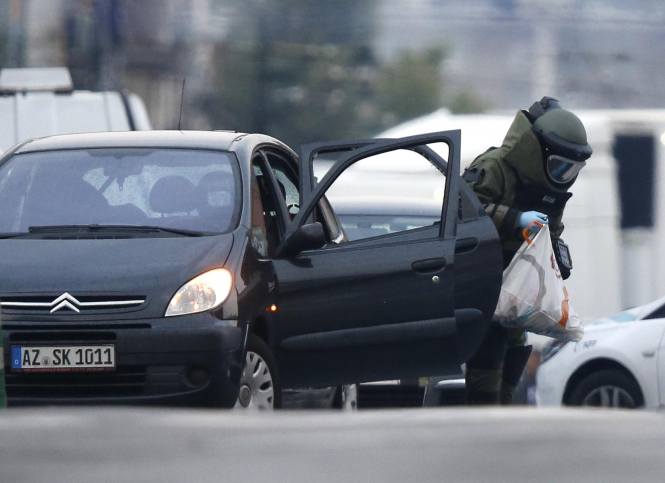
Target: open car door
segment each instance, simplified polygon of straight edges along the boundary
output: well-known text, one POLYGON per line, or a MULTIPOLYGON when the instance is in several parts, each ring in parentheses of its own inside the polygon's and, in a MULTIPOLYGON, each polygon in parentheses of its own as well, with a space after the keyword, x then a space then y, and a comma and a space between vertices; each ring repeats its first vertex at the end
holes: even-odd
POLYGON ((357 212, 340 217, 351 221, 345 228, 349 240, 302 251, 285 250, 274 260, 279 300, 275 323, 271 330, 271 340, 280 369, 284 387, 313 387, 442 374, 457 370, 479 344, 497 300, 501 282, 501 260, 496 231, 490 221, 484 224, 483 236, 467 237, 461 247, 463 253, 473 252, 481 243, 489 247, 493 255, 482 261, 492 267, 492 275, 479 288, 487 292, 487 303, 480 306, 461 307, 455 293, 456 281, 455 258, 460 249, 456 235, 462 212, 479 217, 480 203, 461 207, 461 199, 469 201, 468 191, 460 177, 460 130, 397 139, 379 139, 342 143, 326 143, 304 147, 301 159, 301 206, 283 238, 282 249, 306 231, 317 227, 312 224, 321 199, 326 196, 333 209, 343 200, 357 212), (341 152, 317 185, 312 161, 319 153, 341 152), (433 146, 446 148, 448 162, 434 150, 433 146), (385 206, 395 204, 394 214, 385 206), (404 209, 412 205, 413 215, 404 209))

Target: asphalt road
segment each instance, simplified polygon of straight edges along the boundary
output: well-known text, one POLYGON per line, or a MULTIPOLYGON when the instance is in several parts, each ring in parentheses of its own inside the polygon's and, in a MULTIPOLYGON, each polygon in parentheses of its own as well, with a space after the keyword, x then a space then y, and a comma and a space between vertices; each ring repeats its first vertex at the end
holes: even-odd
POLYGON ((571 483, 616 481, 629 482, 661 481, 665 472, 665 415, 645 412, 610 412, 589 410, 485 409, 436 409, 346 413, 281 412, 274 415, 182 410, 106 409, 10 409, 0 413, 0 483, 207 482, 336 482, 530 482, 534 481, 571 483))

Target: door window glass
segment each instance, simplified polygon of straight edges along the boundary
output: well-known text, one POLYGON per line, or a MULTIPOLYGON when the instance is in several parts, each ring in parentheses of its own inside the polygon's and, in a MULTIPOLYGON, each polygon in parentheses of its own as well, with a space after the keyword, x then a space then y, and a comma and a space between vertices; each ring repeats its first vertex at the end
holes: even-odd
POLYGON ((648 316, 644 317, 644 320, 658 319, 665 318, 665 305, 663 305, 655 310, 650 314, 648 316))
POLYGON ((263 204, 258 182, 256 176, 252 173, 251 184, 251 218, 250 241, 253 248, 262 258, 268 258, 269 254, 269 250, 266 224, 263 204))
POLYGON ((326 196, 339 219, 350 241, 368 238, 430 226, 440 223, 445 190, 445 176, 435 165, 419 154, 408 150, 397 150, 360 160, 342 172, 326 192, 326 196))
MULTIPOLYGON (((292 219, 297 215, 300 209, 299 202, 300 198, 299 189, 294 172, 288 162, 283 158, 273 153, 267 152, 266 154, 267 158, 280 190, 289 218, 292 219)), ((338 243, 345 240, 341 236, 341 228, 337 223, 329 208, 326 209, 324 202, 320 201, 317 208, 314 213, 314 220, 322 223, 326 234, 327 241, 338 243)))
POLYGON ((262 158, 258 157, 253 161, 252 186, 252 218, 251 241, 252 245, 261 256, 265 258, 271 258, 274 250, 278 245, 281 234, 283 228, 277 207, 278 200, 275 195, 271 183, 264 166, 262 158))
POLYGON ((299 190, 297 185, 296 178, 284 159, 271 153, 267 153, 268 162, 276 179, 287 208, 291 220, 299 212, 299 190))

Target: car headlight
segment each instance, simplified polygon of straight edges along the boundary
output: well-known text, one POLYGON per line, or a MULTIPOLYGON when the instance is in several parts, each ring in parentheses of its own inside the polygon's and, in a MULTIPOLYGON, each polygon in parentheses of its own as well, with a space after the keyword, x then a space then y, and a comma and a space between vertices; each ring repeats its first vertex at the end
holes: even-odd
POLYGON ((542 364, 556 355, 569 341, 559 341, 555 340, 548 344, 544 347, 541 353, 540 363, 542 364))
POLYGON ((230 293, 232 286, 232 275, 227 269, 220 268, 211 270, 200 275, 189 281, 178 290, 171 300, 165 313, 165 317, 189 314, 201 312, 215 308, 224 302, 230 293))

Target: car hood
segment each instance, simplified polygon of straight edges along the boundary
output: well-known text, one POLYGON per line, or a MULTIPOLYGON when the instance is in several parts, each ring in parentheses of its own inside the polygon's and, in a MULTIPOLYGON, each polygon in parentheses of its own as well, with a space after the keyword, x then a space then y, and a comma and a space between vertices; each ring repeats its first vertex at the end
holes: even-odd
MULTIPOLYGON (((0 240, 0 297, 7 301, 18 296, 43 297, 56 297, 66 293, 74 297, 97 296, 142 296, 147 300, 140 310, 128 311, 126 318, 161 317, 169 301, 180 286, 201 273, 224 265, 233 244, 233 234, 215 236, 195 237, 161 237, 147 238, 72 240, 12 239, 0 240)), ((73 311, 59 311, 58 317, 74 316, 73 311)), ((10 319, 15 316, 14 311, 3 308, 3 313, 10 319)))
POLYGON ((585 330, 598 330, 608 328, 613 328, 620 327, 627 323, 637 322, 645 319, 652 314, 655 310, 661 308, 665 303, 665 296, 650 303, 617 313, 601 319, 592 322, 585 325, 585 330))
POLYGON ((638 316, 640 307, 638 307, 603 318, 589 323, 584 326, 585 332, 592 331, 596 331, 610 329, 620 327, 627 323, 635 322, 640 319, 638 316))

